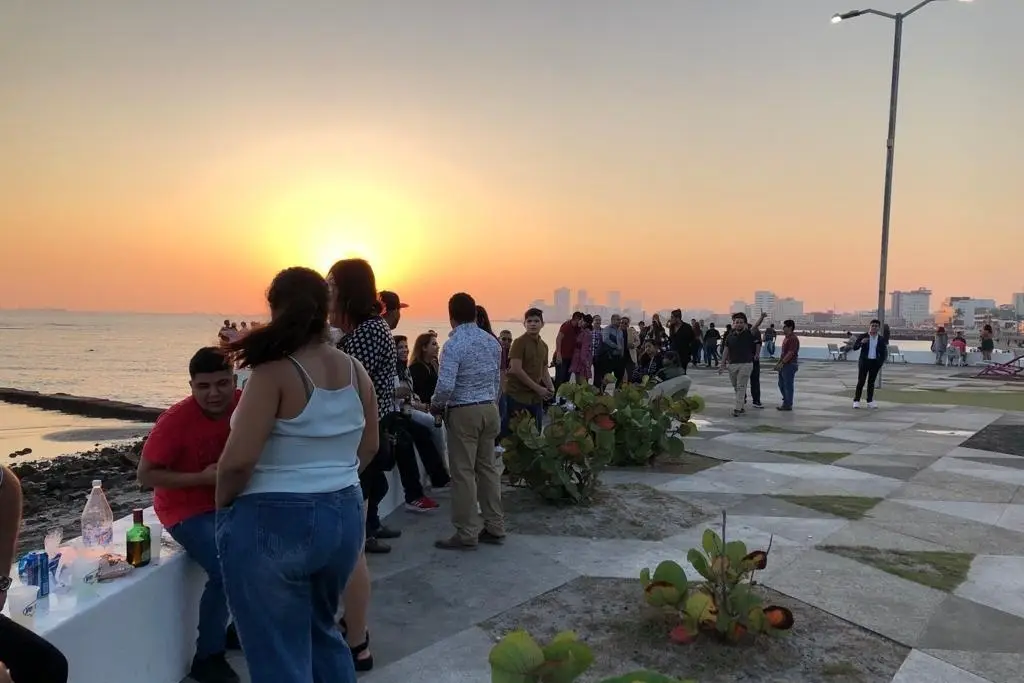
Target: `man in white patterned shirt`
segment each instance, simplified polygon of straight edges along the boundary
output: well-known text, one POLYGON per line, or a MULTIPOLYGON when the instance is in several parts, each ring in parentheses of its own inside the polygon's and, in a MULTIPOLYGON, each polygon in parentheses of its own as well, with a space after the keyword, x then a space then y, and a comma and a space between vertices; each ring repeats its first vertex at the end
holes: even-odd
POLYGON ((494 337, 476 325, 476 301, 467 293, 456 293, 449 301, 449 313, 453 332, 442 351, 437 384, 431 403, 432 412, 445 414, 451 479, 452 517, 455 535, 435 542, 437 548, 456 550, 475 550, 479 543, 498 545, 504 543, 505 533, 501 497, 501 471, 495 451, 495 440, 499 433, 501 424, 497 403, 500 394, 502 349, 494 337))

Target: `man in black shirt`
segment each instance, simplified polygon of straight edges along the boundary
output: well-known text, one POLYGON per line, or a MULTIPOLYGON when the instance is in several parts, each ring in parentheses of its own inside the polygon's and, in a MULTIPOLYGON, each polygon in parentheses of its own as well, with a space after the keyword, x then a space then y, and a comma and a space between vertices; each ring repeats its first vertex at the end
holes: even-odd
POLYGON ((670 323, 671 332, 670 335, 670 343, 672 348, 679 356, 681 365, 685 373, 688 364, 692 359, 692 350, 695 337, 693 327, 682 319, 682 313, 680 309, 675 309, 671 312, 670 323))
POLYGON ((732 329, 726 338, 723 357, 719 373, 727 369, 735 394, 733 416, 737 417, 744 413, 744 405, 746 398, 747 387, 749 383, 758 347, 759 327, 767 314, 763 312, 754 326, 749 324, 745 312, 736 312, 732 318, 732 329))

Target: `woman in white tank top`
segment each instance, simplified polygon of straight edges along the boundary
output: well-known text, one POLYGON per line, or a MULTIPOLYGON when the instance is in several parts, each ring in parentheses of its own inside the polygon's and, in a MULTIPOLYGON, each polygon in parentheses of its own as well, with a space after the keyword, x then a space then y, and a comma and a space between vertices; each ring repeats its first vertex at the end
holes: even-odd
POLYGON ((328 287, 322 276, 307 268, 291 268, 277 274, 268 292, 271 322, 229 345, 241 366, 253 369, 232 419, 232 431, 219 462, 216 498, 218 509, 217 541, 226 593, 246 657, 252 683, 305 683, 312 679, 356 683, 352 655, 334 623, 339 598, 355 566, 363 544, 362 498, 358 475, 378 449, 377 407, 373 388, 363 367, 330 344, 328 332, 328 287))

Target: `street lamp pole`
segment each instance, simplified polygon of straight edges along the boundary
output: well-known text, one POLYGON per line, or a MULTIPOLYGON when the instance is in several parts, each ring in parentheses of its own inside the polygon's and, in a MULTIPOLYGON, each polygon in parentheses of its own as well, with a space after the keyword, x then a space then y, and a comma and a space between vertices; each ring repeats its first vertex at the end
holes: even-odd
MULTIPOLYGON (((905 12, 892 13, 871 9, 855 10, 833 16, 832 22, 837 23, 864 15, 874 15, 893 20, 895 25, 888 130, 886 145, 886 162, 884 186, 878 294, 877 303, 877 317, 881 324, 885 322, 885 306, 887 271, 894 165, 895 140, 898 106, 903 27, 905 19, 922 8, 939 0, 923 0, 905 12)), ((881 375, 877 381, 881 386, 881 375)), ((964 3, 973 0, 959 0, 964 3)))

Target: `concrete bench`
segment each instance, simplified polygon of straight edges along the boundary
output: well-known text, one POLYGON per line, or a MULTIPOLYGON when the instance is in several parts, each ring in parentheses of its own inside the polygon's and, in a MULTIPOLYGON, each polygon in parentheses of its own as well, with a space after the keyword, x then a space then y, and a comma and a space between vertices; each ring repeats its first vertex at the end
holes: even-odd
MULTIPOLYGON (((166 533, 159 563, 133 570, 128 576, 95 585, 95 594, 80 601, 73 591, 68 595, 52 594, 38 602, 35 620, 35 631, 62 651, 69 663, 71 683, 90 683, 119 680, 153 683, 179 683, 187 674, 194 650, 199 600, 206 580, 204 572, 186 557, 166 533)), ((132 521, 130 515, 114 523, 114 551, 124 553, 125 534, 132 521)), ((146 522, 157 521, 150 507, 146 512, 146 522)))

